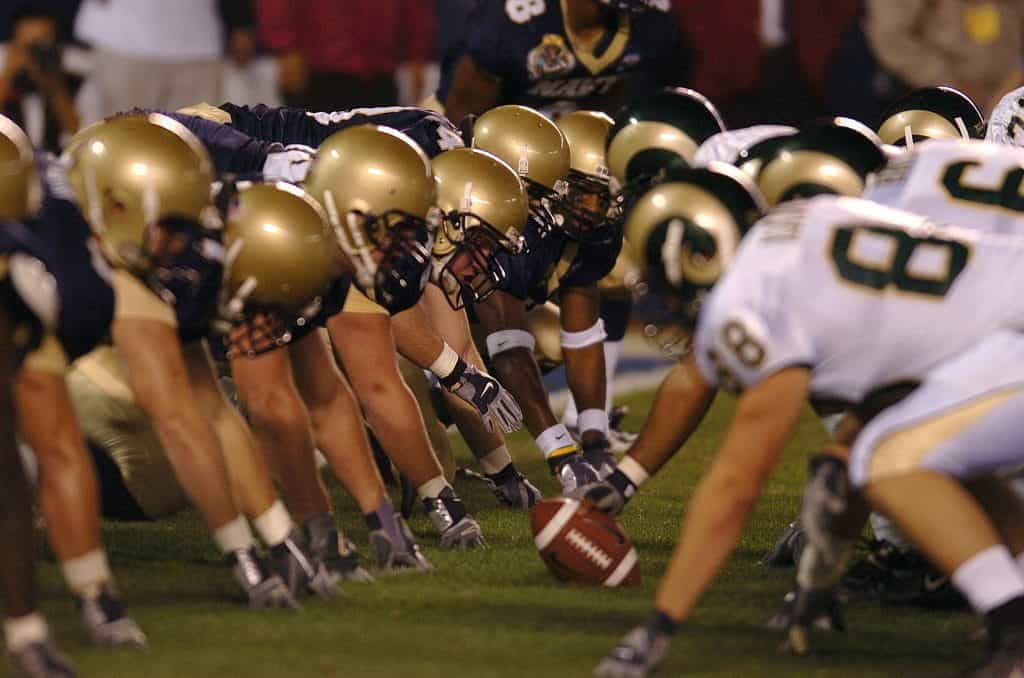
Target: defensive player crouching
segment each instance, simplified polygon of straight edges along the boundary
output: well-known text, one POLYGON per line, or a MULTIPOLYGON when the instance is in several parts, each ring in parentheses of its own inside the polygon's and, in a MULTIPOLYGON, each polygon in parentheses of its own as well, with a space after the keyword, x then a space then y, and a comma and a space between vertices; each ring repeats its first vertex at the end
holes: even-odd
MULTIPOLYGON (((602 676, 645 676, 663 655, 676 624, 686 618, 731 551, 745 520, 810 394, 865 404, 898 374, 921 385, 897 404, 888 400, 852 442, 851 477, 871 505, 889 515, 955 583, 986 620, 994 651, 976 675, 1011 675, 1024 662, 1024 577, 1003 540, 1020 519, 985 510, 960 484, 963 479, 1020 463, 1020 454, 1005 427, 1018 420, 1024 405, 1020 359, 1024 344, 1013 329, 1020 316, 1011 292, 979 307, 978 299, 993 299, 988 276, 1014 270, 1024 253, 1021 240, 934 226, 922 218, 862 201, 819 195, 825 185, 799 177, 799 167, 814 151, 798 134, 763 161, 758 177, 770 200, 791 201, 765 219, 739 244, 744 224, 731 218, 712 228, 698 228, 678 201, 672 206, 676 214, 650 224, 651 232, 665 238, 673 223, 684 229, 684 243, 712 245, 714 254, 695 260, 686 246, 663 261, 649 260, 670 282, 676 276, 679 301, 693 298, 694 289, 679 262, 702 263, 710 281, 729 268, 703 302, 696 335, 698 375, 703 382, 742 391, 734 420, 687 513, 681 541, 659 591, 651 620, 628 635, 595 672, 602 676), (923 269, 914 252, 941 251, 942 267, 923 269), (870 343, 857 331, 868 319, 881 330, 870 343), (971 324, 946 322, 958 308, 972 316, 971 324), (820 291, 810 299, 803 293, 811 279, 820 291), (937 436, 915 435, 923 428, 947 431, 937 436), (895 259, 885 259, 894 249, 904 253, 895 259)), ((873 156, 865 146, 855 165, 835 166, 842 183, 858 182, 855 167, 873 156)), ((733 203, 730 195, 717 189, 712 196, 724 208, 733 203)), ((810 562, 800 574, 816 574, 810 562)), ((872 163, 882 162, 877 145, 872 163)))

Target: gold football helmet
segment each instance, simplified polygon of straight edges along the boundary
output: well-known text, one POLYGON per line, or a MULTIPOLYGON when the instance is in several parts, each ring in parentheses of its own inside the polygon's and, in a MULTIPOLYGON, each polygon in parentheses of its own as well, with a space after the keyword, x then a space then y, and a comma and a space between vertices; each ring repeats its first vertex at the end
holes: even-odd
POLYGON ((615 122, 607 137, 608 166, 613 179, 613 189, 625 193, 627 202, 643 191, 665 171, 691 166, 699 148, 705 141, 726 129, 719 112, 705 96, 691 89, 676 87, 667 88, 629 104, 616 115, 615 122))
POLYGON ((429 277, 431 260, 430 255, 438 222, 435 206, 435 188, 430 163, 423 151, 409 137, 398 131, 374 125, 358 125, 335 133, 321 144, 305 184, 310 194, 322 203, 344 251, 356 272, 355 281, 360 288, 393 314, 416 304, 429 277))
POLYGON ((528 199, 524 185, 513 169, 496 156, 478 149, 460 148, 444 152, 434 158, 432 165, 437 191, 437 203, 443 215, 446 238, 452 245, 443 250, 434 250, 439 259, 448 258, 441 270, 439 282, 453 308, 461 308, 464 294, 473 301, 480 301, 493 292, 505 277, 505 272, 496 257, 500 250, 514 255, 523 251, 522 231, 528 218, 528 199))
POLYGON ((758 186, 770 205, 794 199, 807 198, 822 194, 834 194, 858 198, 863 193, 868 177, 884 167, 886 160, 879 138, 869 129, 857 121, 844 118, 836 118, 829 121, 810 125, 794 134, 774 137, 757 144, 743 152, 739 161, 744 169, 755 176, 758 186))
POLYGON ((605 145, 608 134, 614 123, 606 114, 594 111, 577 111, 560 117, 556 123, 567 139, 570 148, 569 197, 567 201, 571 213, 563 225, 563 231, 578 240, 593 243, 607 242, 617 235, 616 231, 621 227, 621 201, 612 196, 609 183, 610 173, 607 163, 605 145))
POLYGON ((951 87, 926 87, 914 91, 894 103, 883 113, 882 122, 878 129, 878 135, 883 143, 910 148, 914 143, 930 139, 984 139, 984 118, 975 103, 965 94, 951 87))
POLYGON ((229 334, 229 354, 243 353, 252 356, 288 343, 293 329, 307 324, 323 308, 323 296, 344 271, 343 256, 336 237, 321 206, 301 189, 286 183, 264 184, 241 182, 227 202, 225 220, 226 270, 223 291, 223 315, 236 326, 229 334))
POLYGON ((23 130, 7 117, 0 115, 0 220, 21 220, 35 212, 38 208, 40 189, 36 175, 32 145, 23 130))
POLYGON ((565 136, 555 124, 535 110, 520 105, 506 105, 490 109, 475 120, 473 128, 473 147, 492 153, 513 168, 525 183, 530 199, 531 215, 544 234, 565 224, 566 217, 563 213, 563 202, 569 191, 568 177, 571 163, 569 146, 565 136))
POLYGON ((665 317, 645 329, 645 334, 656 339, 665 351, 676 352, 685 347, 684 339, 693 327, 703 299, 725 270, 732 259, 744 234, 768 209, 750 178, 736 167, 721 163, 712 163, 708 168, 676 170, 664 182, 656 184, 636 199, 625 219, 625 232, 631 253, 641 273, 633 287, 638 294, 651 294, 665 317))
POLYGON ((221 273, 223 252, 220 243, 220 219, 211 200, 211 183, 215 173, 203 144, 181 124, 166 116, 153 113, 115 117, 88 128, 75 138, 71 152, 65 155, 69 164, 68 177, 82 212, 98 236, 102 248, 113 264, 131 270, 168 303, 179 303, 184 295, 200 294, 199 290, 216 289, 221 273))

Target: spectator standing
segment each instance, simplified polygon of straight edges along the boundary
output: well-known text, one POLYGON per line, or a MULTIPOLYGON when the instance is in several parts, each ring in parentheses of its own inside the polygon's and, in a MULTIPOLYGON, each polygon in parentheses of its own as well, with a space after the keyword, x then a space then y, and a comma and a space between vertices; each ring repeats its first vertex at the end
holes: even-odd
POLYGON ((62 48, 59 17, 48 11, 26 4, 11 15, 11 39, 0 55, 0 112, 11 119, 25 130, 34 146, 56 152, 61 146, 79 128, 79 118, 74 105, 74 91, 81 82, 63 71, 62 64, 62 48))
POLYGON ((825 83, 826 68, 840 43, 841 37, 856 15, 858 0, 728 0, 678 0, 683 27, 698 55, 692 85, 716 103, 730 127, 769 123, 796 125, 825 113, 822 91, 825 83))
POLYGON ((905 85, 905 90, 927 86, 951 85, 971 96, 985 112, 990 111, 1001 96, 1021 83, 1021 62, 1024 57, 1024 3, 1017 0, 867 0, 866 33, 871 50, 882 68, 905 85))
POLYGON ((423 0, 257 0, 256 13, 260 37, 267 47, 278 54, 281 91, 288 104, 318 111, 329 111, 371 106, 394 105, 398 99, 395 74, 401 64, 408 64, 414 100, 425 97, 426 70, 433 53, 435 22, 433 2, 423 0))
MULTIPOLYGON (((93 77, 99 91, 101 113, 105 115, 139 106, 173 110, 200 101, 216 102, 221 97, 221 61, 225 40, 225 24, 221 18, 222 7, 235 8, 240 2, 220 3, 215 0, 158 0, 142 2, 135 0, 84 0, 75 23, 75 37, 95 48, 93 77)), ((229 26, 228 44, 243 50, 248 47, 244 38, 237 38, 233 26, 229 26)), ((224 11, 228 18, 238 15, 239 11, 224 11)))

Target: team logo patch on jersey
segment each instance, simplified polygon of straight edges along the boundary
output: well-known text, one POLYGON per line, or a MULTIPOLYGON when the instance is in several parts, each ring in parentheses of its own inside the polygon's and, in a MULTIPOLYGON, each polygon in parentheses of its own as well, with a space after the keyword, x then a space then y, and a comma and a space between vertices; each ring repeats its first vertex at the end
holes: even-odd
POLYGON ((576 65, 576 58, 567 45, 563 37, 556 34, 546 34, 539 45, 529 51, 527 58, 527 66, 532 79, 536 80, 545 77, 563 75, 572 71, 576 65))

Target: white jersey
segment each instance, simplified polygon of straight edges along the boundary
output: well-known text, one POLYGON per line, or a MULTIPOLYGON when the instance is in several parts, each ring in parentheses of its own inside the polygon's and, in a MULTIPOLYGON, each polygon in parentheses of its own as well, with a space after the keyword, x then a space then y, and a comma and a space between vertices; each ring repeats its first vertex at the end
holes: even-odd
POLYGON ((1024 329, 1024 238, 992 234, 955 227, 939 227, 919 216, 859 199, 823 196, 783 206, 755 225, 743 240, 733 263, 704 303, 695 338, 697 363, 709 383, 734 391, 749 387, 771 374, 791 366, 807 366, 811 371, 811 397, 849 406, 863 402, 869 394, 887 386, 918 381, 930 369, 999 328, 1024 329))
POLYGON ((694 163, 695 167, 705 167, 715 161, 735 164, 741 151, 745 150, 762 141, 772 138, 797 133, 797 129, 789 126, 773 125, 756 125, 754 126, 721 132, 710 137, 700 146, 695 156, 694 163))
POLYGON ((954 140, 932 140, 915 145, 914 149, 891 159, 887 167, 872 180, 863 197, 881 204, 913 212, 927 217, 935 222, 999 233, 1024 233, 1024 149, 976 141, 954 140))

